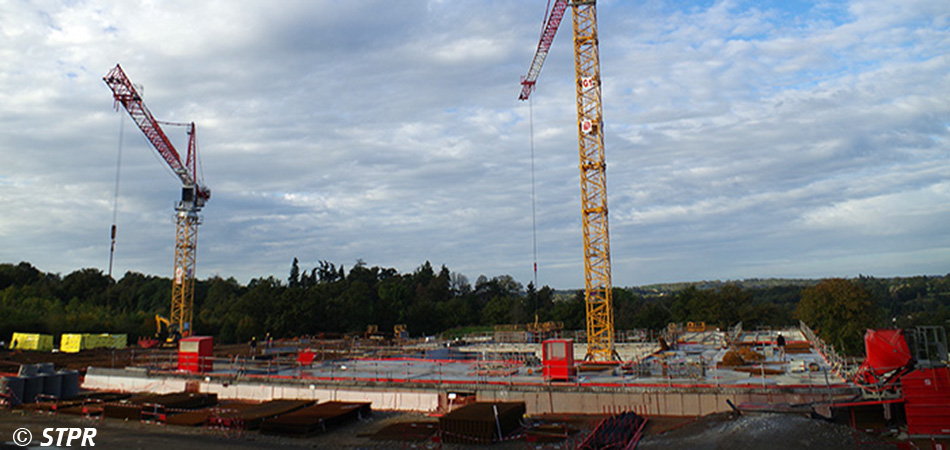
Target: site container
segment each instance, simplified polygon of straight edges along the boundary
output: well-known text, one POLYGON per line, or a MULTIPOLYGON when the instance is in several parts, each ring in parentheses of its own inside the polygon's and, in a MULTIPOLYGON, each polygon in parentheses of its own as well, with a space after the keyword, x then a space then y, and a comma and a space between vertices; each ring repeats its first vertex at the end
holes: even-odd
POLYGON ((192 337, 182 338, 179 342, 178 365, 178 370, 187 372, 200 373, 211 372, 213 365, 213 337, 207 336, 196 336, 192 337))
POLYGON ((950 372, 947 367, 940 367, 930 369, 919 369, 904 376, 901 381, 903 393, 905 400, 905 411, 909 435, 950 435, 950 372))
POLYGON ((545 381, 568 381, 574 378, 576 374, 576 369, 574 365, 573 340, 565 339, 549 339, 542 342, 542 355, 543 373, 545 381))

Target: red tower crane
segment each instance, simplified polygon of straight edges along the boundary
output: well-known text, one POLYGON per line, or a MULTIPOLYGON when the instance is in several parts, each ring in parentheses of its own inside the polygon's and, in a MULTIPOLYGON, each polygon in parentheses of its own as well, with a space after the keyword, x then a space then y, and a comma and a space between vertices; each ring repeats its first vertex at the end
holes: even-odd
POLYGON ((174 277, 172 292, 171 313, 168 319, 156 316, 157 322, 166 324, 170 335, 190 336, 192 332, 195 266, 197 243, 197 226, 201 223, 198 213, 210 197, 211 190, 198 179, 195 124, 160 122, 168 125, 187 126, 189 139, 186 157, 183 163, 180 155, 161 127, 159 121, 154 118, 141 97, 118 63, 103 79, 113 92, 116 109, 121 104, 152 145, 180 180, 182 185, 181 200, 176 206, 176 239, 174 277))

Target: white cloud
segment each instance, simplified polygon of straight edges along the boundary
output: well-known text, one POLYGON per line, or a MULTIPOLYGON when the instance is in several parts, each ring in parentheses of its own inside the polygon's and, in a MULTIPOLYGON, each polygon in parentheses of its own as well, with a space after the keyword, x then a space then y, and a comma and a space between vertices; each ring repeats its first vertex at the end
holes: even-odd
MULTIPOLYGON (((474 277, 509 273, 525 283, 531 279, 529 107, 515 98, 537 42, 543 13, 537 4, 514 2, 282 2, 280 7, 253 1, 181 2, 50 1, 6 2, 0 10, 0 156, 5 162, 0 172, 0 261, 30 261, 44 270, 64 272, 107 264, 119 119, 101 77, 118 61, 144 90, 147 105, 160 120, 196 121, 206 180, 213 191, 199 236, 199 276, 283 277, 295 255, 306 265, 324 258, 347 266, 358 259, 408 272, 426 260, 474 277)), ((615 284, 628 285, 668 280, 871 273, 884 275, 945 272, 950 254, 933 250, 950 246, 939 224, 947 222, 945 174, 950 165, 949 5, 923 0, 890 4, 871 1, 763 4, 723 1, 703 6, 662 1, 598 3, 615 284)), ((532 99, 541 283, 565 288, 583 285, 570 19, 564 20, 532 99)), ((126 118, 117 253, 118 274, 132 270, 168 276, 171 271, 175 181, 126 118)), ((183 146, 183 133, 168 130, 176 145, 183 146)))

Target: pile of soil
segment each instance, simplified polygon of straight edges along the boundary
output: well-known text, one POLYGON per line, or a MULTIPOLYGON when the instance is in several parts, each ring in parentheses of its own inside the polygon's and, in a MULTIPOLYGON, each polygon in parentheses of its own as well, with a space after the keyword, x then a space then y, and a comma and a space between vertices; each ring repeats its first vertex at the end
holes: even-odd
POLYGON ((763 355, 747 347, 742 347, 737 350, 729 350, 723 357, 720 363, 720 366, 729 367, 741 366, 746 364, 750 364, 762 361, 766 358, 763 355))

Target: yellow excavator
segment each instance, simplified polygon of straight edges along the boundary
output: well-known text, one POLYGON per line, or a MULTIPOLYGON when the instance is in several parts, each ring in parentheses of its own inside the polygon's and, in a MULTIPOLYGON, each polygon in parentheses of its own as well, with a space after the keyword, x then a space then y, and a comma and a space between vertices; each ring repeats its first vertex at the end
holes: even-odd
POLYGON ((176 348, 182 336, 177 328, 177 324, 172 324, 169 319, 159 314, 155 314, 156 332, 153 338, 140 337, 138 341, 139 346, 143 348, 153 348, 157 347, 166 348, 176 348))

